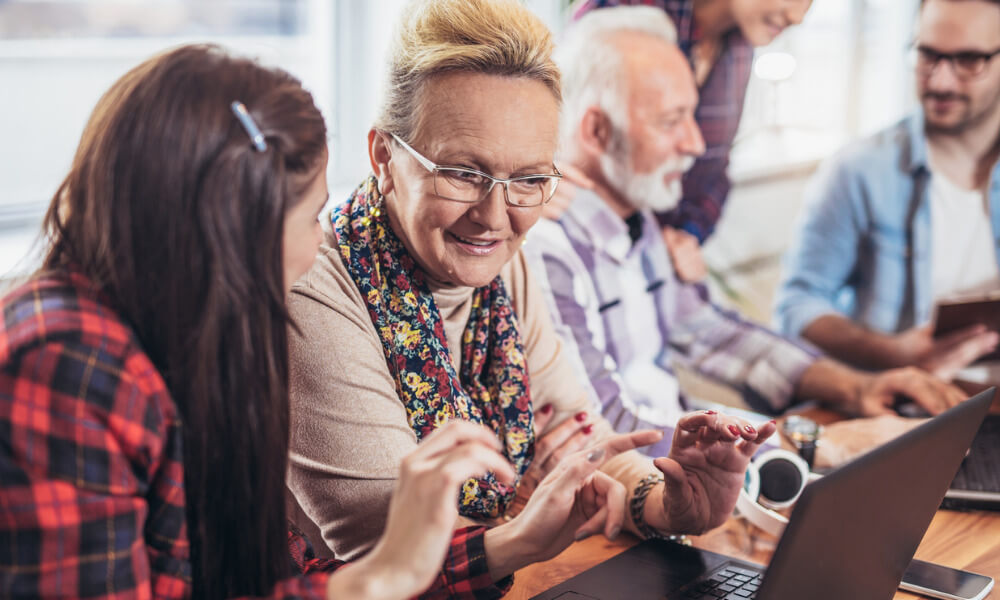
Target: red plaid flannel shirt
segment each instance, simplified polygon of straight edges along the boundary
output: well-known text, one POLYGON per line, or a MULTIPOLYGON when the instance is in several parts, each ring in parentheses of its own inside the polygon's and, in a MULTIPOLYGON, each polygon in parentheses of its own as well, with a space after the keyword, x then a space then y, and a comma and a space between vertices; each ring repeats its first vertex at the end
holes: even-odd
MULTIPOLYGON (((38 277, 2 299, 3 317, 0 332, 0 597, 183 598, 190 595, 191 573, 186 526, 180 421, 174 404, 163 381, 128 326, 110 309, 86 278, 73 274, 38 277)), ((444 567, 425 597, 495 598, 510 586, 510 578, 496 586, 488 574, 483 543, 484 527, 456 531, 444 567)), ((272 593, 274 598, 324 597, 329 573, 345 564, 340 561, 314 558, 308 541, 293 529, 287 538, 291 559, 303 575, 278 583, 272 593)))
MULTIPOLYGON (((683 195, 677 207, 669 212, 657 215, 660 223, 688 231, 703 241, 712 234, 731 186, 727 173, 730 151, 738 129, 752 66, 753 48, 737 27, 724 37, 724 47, 708 76, 699 89, 699 101, 695 117, 705 140, 706 150, 682 179, 683 195)), ((690 61, 693 46, 701 36, 694 25, 693 12, 694 0, 579 0, 575 5, 574 14, 576 18, 593 9, 619 5, 649 5, 661 8, 671 17, 677 29, 679 48, 690 61)))

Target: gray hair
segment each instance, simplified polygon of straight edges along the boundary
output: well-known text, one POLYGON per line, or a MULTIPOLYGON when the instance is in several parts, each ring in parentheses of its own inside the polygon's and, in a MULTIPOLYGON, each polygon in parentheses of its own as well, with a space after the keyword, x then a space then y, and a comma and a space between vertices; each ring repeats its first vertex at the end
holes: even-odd
POLYGON ((555 58, 562 72, 563 109, 561 114, 560 133, 563 149, 567 150, 578 126, 588 108, 598 106, 607 114, 615 127, 625 127, 627 123, 627 111, 625 101, 627 82, 624 76, 622 53, 613 43, 618 34, 632 32, 649 35, 672 44, 677 44, 677 32, 672 20, 662 9, 649 6, 622 6, 591 11, 571 27, 556 49, 555 58))

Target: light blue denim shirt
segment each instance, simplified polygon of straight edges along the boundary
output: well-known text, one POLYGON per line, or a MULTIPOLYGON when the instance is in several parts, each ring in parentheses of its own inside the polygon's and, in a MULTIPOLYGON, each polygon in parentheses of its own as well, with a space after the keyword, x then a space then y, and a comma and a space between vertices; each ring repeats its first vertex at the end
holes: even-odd
MULTIPOLYGON (((819 316, 839 313, 872 330, 892 334, 929 321, 933 311, 931 210, 928 196, 930 173, 928 166, 922 113, 918 112, 894 126, 841 151, 821 168, 808 187, 801 228, 786 256, 784 278, 776 296, 775 325, 787 335, 796 336, 819 316)), ((988 189, 990 212, 998 263, 1000 252, 1000 163, 993 168, 988 189)))

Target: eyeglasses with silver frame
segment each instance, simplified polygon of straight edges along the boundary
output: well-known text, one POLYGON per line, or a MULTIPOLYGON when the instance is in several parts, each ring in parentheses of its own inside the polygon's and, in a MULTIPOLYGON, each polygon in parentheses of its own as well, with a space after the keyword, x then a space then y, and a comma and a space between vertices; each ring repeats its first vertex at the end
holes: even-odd
POLYGON ((478 203, 489 195, 496 184, 503 185, 505 201, 509 206, 523 208, 539 206, 548 202, 554 194, 562 175, 553 164, 554 174, 533 174, 507 178, 499 178, 477 170, 463 167, 442 166, 435 163, 418 152, 395 134, 390 134, 395 141, 412 155, 422 166, 433 174, 435 194, 444 199, 467 203, 478 203))

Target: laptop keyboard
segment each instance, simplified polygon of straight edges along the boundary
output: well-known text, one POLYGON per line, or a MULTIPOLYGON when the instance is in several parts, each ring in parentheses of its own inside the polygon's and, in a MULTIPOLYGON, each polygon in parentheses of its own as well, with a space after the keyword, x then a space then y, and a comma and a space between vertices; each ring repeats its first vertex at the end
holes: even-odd
POLYGON ((697 580, 682 590, 681 598, 690 599, 735 600, 748 600, 756 597, 757 590, 761 583, 763 573, 753 570, 735 566, 730 564, 715 572, 703 579, 697 580))
POLYGON ((984 421, 971 447, 970 454, 963 463, 952 484, 952 489, 989 492, 1000 492, 1000 450, 997 446, 997 440, 1000 440, 1000 415, 989 415, 984 421))

